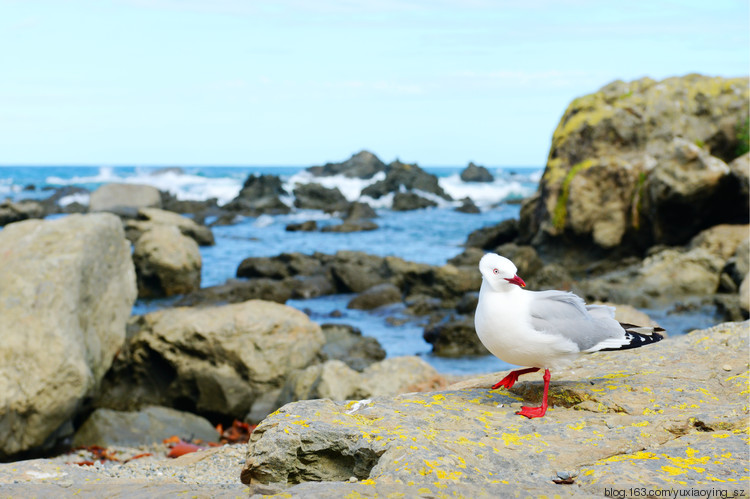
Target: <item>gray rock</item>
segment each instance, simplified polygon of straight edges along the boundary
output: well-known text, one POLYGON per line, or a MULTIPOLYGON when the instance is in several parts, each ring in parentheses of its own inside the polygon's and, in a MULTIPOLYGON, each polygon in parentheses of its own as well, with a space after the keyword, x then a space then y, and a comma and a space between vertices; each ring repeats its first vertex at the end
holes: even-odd
POLYGON ((89 212, 100 212, 102 211, 111 212, 123 217, 136 218, 139 208, 161 208, 161 195, 158 189, 152 186, 147 185, 113 183, 103 185, 90 194, 89 212))
POLYGON ((513 242, 517 237, 519 233, 519 223, 517 219, 507 219, 494 226, 480 228, 471 232, 467 238, 465 246, 491 250, 505 243, 513 242))
POLYGON ((437 177, 424 171, 415 164, 405 164, 398 161, 395 161, 388 165, 386 179, 374 183, 362 190, 361 195, 371 197, 377 199, 389 193, 397 193, 402 191, 402 189, 411 190, 418 190, 429 193, 435 194, 447 200, 453 200, 450 196, 444 192, 439 185, 437 177))
POLYGON ((408 211, 438 206, 437 203, 412 192, 397 192, 394 196, 392 206, 393 211, 408 211))
POLYGON ((383 283, 374 286, 366 290, 355 297, 347 303, 347 308, 365 310, 371 310, 382 306, 401 302, 402 298, 400 289, 396 286, 390 283, 383 283))
POLYGON ((3 337, 0 352, 0 458, 54 443, 54 439, 65 435, 70 421, 84 405, 84 400, 93 396, 125 338, 125 325, 136 297, 135 275, 128 242, 125 238, 120 220, 112 214, 72 215, 52 221, 25 221, 8 225, 0 233, 0 325, 3 337))
POLYGON ((309 320, 304 313, 283 305, 257 300, 242 303, 212 307, 166 309, 137 317, 132 322, 128 341, 109 372, 96 402, 97 406, 120 410, 130 410, 148 404, 176 407, 200 414, 209 414, 242 419, 250 410, 255 400, 264 393, 281 387, 289 373, 309 366, 318 356, 325 339, 319 326, 309 320))
POLYGON ((479 339, 475 331, 473 317, 474 316, 455 319, 432 327, 426 328, 423 334, 425 341, 433 346, 432 354, 443 357, 458 357, 472 355, 488 355, 489 353, 479 339))
POLYGON ((476 205, 471 198, 467 197, 462 200, 462 204, 456 208, 456 211, 463 212, 461 213, 476 214, 481 213, 481 211, 476 205))
POLYGON ((292 278, 282 281, 264 278, 248 280, 229 279, 223 284, 201 288, 186 295, 175 302, 175 306, 200 306, 242 302, 254 299, 261 299, 278 303, 284 303, 293 296, 293 290, 294 282, 292 278))
POLYGON ((329 232, 346 233, 368 231, 376 230, 380 227, 375 223, 369 220, 356 219, 352 220, 346 219, 341 224, 325 226, 321 229, 321 232, 329 232))
POLYGON ((183 235, 176 226, 157 224, 140 236, 135 245, 132 259, 136 267, 139 297, 154 297, 169 296, 189 293, 200 288, 202 260, 198 244, 192 239, 183 235))
POLYGON ((328 212, 346 211, 350 204, 337 187, 331 188, 327 188, 319 184, 313 183, 297 185, 293 191, 295 198, 294 204, 296 208, 304 209, 323 210, 328 212))
POLYGON ((339 360, 345 363, 352 369, 360 372, 373 363, 384 359, 386 355, 384 350, 376 338, 363 336, 360 330, 349 325, 335 324, 322 324, 321 326, 326 342, 320 351, 324 360, 339 360))
POLYGON ((407 497, 434 496, 508 497, 530 495, 602 496, 603 487, 619 487, 622 483, 669 488, 678 477, 681 487, 725 486, 709 477, 739 477, 745 465, 746 381, 747 323, 724 325, 661 342, 649 348, 587 356, 569 369, 554 374, 549 392, 551 407, 544 418, 530 420, 514 414, 521 400, 533 406, 541 396, 541 381, 521 379, 511 390, 488 390, 504 373, 498 373, 470 379, 439 391, 346 401, 314 400, 291 403, 261 423, 253 434, 241 478, 244 483, 283 487, 292 496, 322 497, 398 493, 407 497), (571 489, 551 482, 562 469, 576 480, 571 489))
POLYGON ((343 175, 347 177, 354 178, 368 179, 373 177, 377 173, 385 171, 386 165, 371 152, 363 150, 353 156, 349 159, 341 163, 327 163, 322 166, 314 166, 307 169, 311 173, 316 176, 322 176, 343 175))
POLYGON ((287 194, 282 185, 280 178, 274 175, 250 175, 246 180, 238 196, 227 204, 223 206, 224 209, 242 214, 248 216, 257 216, 264 213, 275 214, 285 214, 290 212, 290 208, 280 199, 287 194))
POLYGON ((127 220, 125 223, 126 234, 129 240, 135 244, 141 235, 157 225, 162 225, 175 226, 182 234, 195 240, 198 245, 203 246, 210 246, 215 244, 214 236, 210 228, 200 225, 191 219, 172 212, 154 208, 140 208, 136 220, 127 220))
POLYGON ((0 202, 0 226, 4 226, 11 223, 36 218, 42 218, 44 215, 44 210, 41 204, 35 201, 28 200, 15 203, 8 200, 0 202))
POLYGON ((460 177, 464 182, 493 182, 494 178, 492 175, 485 167, 476 165, 471 161, 468 166, 461 172, 460 177))
POLYGON ((108 409, 96 409, 77 431, 73 440, 73 447, 98 445, 102 447, 150 445, 176 435, 183 440, 188 441, 199 439, 205 442, 218 442, 220 435, 208 420, 193 414, 159 406, 148 406, 139 411, 116 411, 108 409))
POLYGON ((352 221, 371 218, 376 218, 377 214, 373 208, 367 203, 361 202, 352 202, 347 211, 345 219, 347 221, 352 221))
POLYGON ((308 232, 313 232, 318 230, 317 222, 314 220, 309 220, 304 222, 288 224, 284 230, 291 232, 301 231, 308 232))

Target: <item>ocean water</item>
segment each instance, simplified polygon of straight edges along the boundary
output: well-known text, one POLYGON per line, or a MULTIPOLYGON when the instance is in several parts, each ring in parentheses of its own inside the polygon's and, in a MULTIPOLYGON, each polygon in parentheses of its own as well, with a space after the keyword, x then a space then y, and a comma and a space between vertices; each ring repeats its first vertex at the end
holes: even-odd
MULTIPOLYGON (((294 210, 290 214, 241 218, 235 225, 212 227, 217 245, 201 248, 203 262, 202 286, 220 284, 233 277, 240 262, 247 257, 274 256, 284 252, 331 253, 341 250, 356 250, 383 256, 391 255, 417 262, 439 265, 463 251, 463 245, 469 233, 478 228, 497 224, 505 219, 518 217, 520 206, 506 201, 527 197, 535 191, 542 173, 542 168, 490 168, 496 180, 491 183, 464 183, 458 176, 463 167, 426 167, 426 171, 437 176, 441 187, 455 199, 471 197, 481 210, 481 214, 467 214, 454 211, 460 202, 449 202, 433 196, 438 207, 404 212, 390 211, 391 195, 375 200, 360 197, 377 209, 379 230, 355 233, 290 232, 284 230, 288 223, 316 220, 319 226, 341 223, 340 215, 310 210, 294 210)), ((317 182, 327 187, 338 187, 349 201, 357 200, 362 189, 381 177, 365 180, 341 177, 313 177, 302 167, 185 167, 181 168, 58 166, 54 167, 0 167, 0 200, 42 199, 51 195, 55 187, 78 186, 93 190, 105 183, 120 182, 152 185, 183 200, 203 200, 216 198, 221 206, 236 197, 249 174, 278 174, 290 194, 296 183, 317 182)), ((513 367, 491 356, 450 359, 433 356, 429 345, 422 338, 422 323, 410 321, 396 327, 386 319, 403 314, 399 305, 368 312, 346 309, 350 295, 336 295, 307 300, 291 300, 286 304, 305 311, 316 322, 349 324, 378 339, 389 356, 419 355, 441 372, 460 374, 491 372, 513 367)), ((703 307, 687 313, 675 314, 667 310, 643 310, 674 335, 719 323, 714 310, 703 307)), ((138 300, 132 313, 140 314, 169 305, 174 299, 138 300)), ((76 202, 88 204, 88 194, 75 194, 59 200, 61 204, 76 202)), ((291 197, 284 201, 291 206, 291 197)))
MULTIPOLYGON (((317 182, 327 187, 337 187, 349 201, 359 199, 369 202, 377 210, 379 230, 356 233, 288 232, 284 228, 290 223, 316 219, 319 226, 341 223, 340 215, 311 210, 295 210, 287 215, 247 217, 230 226, 213 227, 216 245, 201 248, 203 262, 202 286, 220 284, 233 277, 240 262, 246 257, 278 255, 283 252, 315 252, 334 253, 340 250, 357 250, 379 255, 393 255, 412 261, 440 265, 464 250, 462 246, 471 231, 519 215, 519 205, 503 202, 525 197, 534 192, 542 172, 542 168, 490 168, 496 179, 493 183, 465 183, 458 177, 463 167, 423 168, 438 177, 441 187, 456 200, 469 196, 482 210, 480 214, 467 214, 454 211, 460 202, 449 202, 433 196, 439 207, 405 212, 390 211, 391 195, 379 199, 359 198, 361 189, 383 177, 366 180, 352 179, 341 176, 313 177, 302 167, 183 167, 179 168, 59 166, 55 167, 0 167, 0 199, 43 199, 52 194, 54 188, 77 186, 92 190, 105 183, 118 182, 152 185, 183 200, 204 200, 216 197, 220 206, 235 198, 249 174, 272 174, 280 176, 289 193, 297 183, 317 182)), ((430 355, 431 346, 422 339, 422 324, 412 321, 395 327, 385 319, 402 314, 398 306, 370 312, 350 310, 345 307, 351 295, 336 295, 307 300, 291 300, 288 305, 304 310, 318 323, 345 323, 359 328, 363 334, 378 338, 388 356, 419 355, 442 372, 471 373, 494 371, 510 367, 492 356, 446 359, 430 355), (338 311, 341 316, 331 317, 332 311, 338 311)), ((138 300, 133 313, 144 313, 167 305, 174 300, 138 300)), ((59 200, 62 205, 75 202, 88 204, 88 194, 75 194, 59 200)), ((291 205, 293 199, 284 200, 291 205)))

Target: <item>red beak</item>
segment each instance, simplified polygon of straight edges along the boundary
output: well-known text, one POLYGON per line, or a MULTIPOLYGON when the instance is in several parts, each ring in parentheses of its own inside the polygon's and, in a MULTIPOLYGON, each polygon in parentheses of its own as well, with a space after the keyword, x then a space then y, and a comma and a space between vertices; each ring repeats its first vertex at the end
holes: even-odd
POLYGON ((507 281, 513 284, 515 284, 523 288, 524 286, 525 288, 526 284, 518 275, 514 275, 514 277, 512 278, 506 278, 507 281))

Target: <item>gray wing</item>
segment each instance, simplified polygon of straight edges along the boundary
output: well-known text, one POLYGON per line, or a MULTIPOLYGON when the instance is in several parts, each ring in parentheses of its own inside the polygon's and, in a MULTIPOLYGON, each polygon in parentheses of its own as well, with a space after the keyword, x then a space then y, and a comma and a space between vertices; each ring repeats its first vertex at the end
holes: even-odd
POLYGON ((572 293, 553 290, 533 293, 530 303, 531 323, 534 329, 551 334, 556 334, 568 339, 577 345, 580 351, 594 351, 604 348, 617 347, 626 343, 625 331, 614 318, 614 308, 603 306, 587 306, 581 298, 572 293))

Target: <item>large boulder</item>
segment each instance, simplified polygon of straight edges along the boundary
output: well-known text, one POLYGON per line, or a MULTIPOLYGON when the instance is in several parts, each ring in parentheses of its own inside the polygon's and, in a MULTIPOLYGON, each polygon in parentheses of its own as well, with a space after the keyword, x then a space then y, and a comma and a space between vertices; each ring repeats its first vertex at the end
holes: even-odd
POLYGON ((545 171, 536 194, 527 200, 521 210, 521 239, 543 249, 552 256, 569 251, 572 258, 580 260, 618 251, 638 252, 654 244, 683 244, 700 231, 717 223, 747 223, 747 194, 739 175, 725 164, 734 158, 738 142, 736 128, 747 118, 748 78, 727 79, 690 75, 680 78, 670 78, 659 82, 646 78, 628 83, 616 81, 591 94, 575 100, 570 104, 554 133, 545 171), (584 247, 592 253, 581 254, 584 247))
POLYGON ((549 393, 550 408, 544 418, 529 420, 515 414, 521 404, 538 405, 542 390, 539 373, 521 379, 511 390, 490 388, 505 372, 476 377, 438 391, 344 401, 314 400, 290 403, 261 423, 252 434, 241 479, 244 483, 302 497, 392 496, 397 497, 514 497, 537 496, 601 497, 607 489, 622 490, 623 484, 636 487, 730 490, 736 489, 746 466, 748 323, 729 323, 635 350, 600 353, 580 359, 569 369, 554 373, 549 393))
POLYGON ((249 216, 257 216, 264 213, 275 214, 284 214, 290 212, 290 208, 280 199, 288 194, 283 187, 281 179, 275 175, 250 175, 243 184, 243 187, 236 198, 224 205, 224 209, 249 216))
POLYGON ((347 160, 341 163, 327 163, 322 166, 316 166, 310 167, 306 170, 317 176, 322 176, 343 175, 347 177, 354 178, 368 179, 381 172, 385 171, 386 165, 371 152, 363 150, 355 154, 347 160))
POLYGON ((388 165, 387 171, 385 179, 376 182, 363 189, 361 193, 362 196, 367 196, 377 199, 390 193, 396 193, 402 191, 402 189, 411 190, 417 190, 434 194, 446 200, 453 200, 440 186, 436 176, 428 173, 415 164, 404 164, 399 161, 395 161, 388 165))
POLYGON ((112 214, 73 215, 52 221, 25 221, 9 225, 0 232, 0 329, 2 336, 0 351, 0 458, 39 448, 72 431, 71 421, 83 407, 86 399, 92 397, 125 339, 125 325, 136 297, 135 272, 120 220, 112 214))
POLYGON ((137 219, 133 220, 126 220, 125 225, 126 235, 130 241, 135 244, 140 236, 155 226, 160 225, 168 225, 177 227, 182 234, 195 240, 201 246, 210 246, 215 244, 215 240, 211 229, 203 225, 197 223, 191 219, 173 212, 154 208, 142 208, 138 210, 137 219))
POLYGON ((139 296, 146 298, 168 296, 190 293, 200 288, 202 260, 198 245, 194 239, 184 236, 175 225, 159 225, 154 226, 138 238, 135 245, 132 258, 136 268, 139 296))
POLYGON ((284 305, 252 299, 244 303, 200 308, 171 308, 136 317, 130 326, 132 333, 105 380, 96 402, 98 406, 119 410, 133 410, 145 405, 160 405, 186 410, 209 417, 244 419, 255 402, 265 393, 280 388, 290 373, 307 367, 316 359, 325 340, 319 326, 309 320, 305 314, 284 305))
POLYGON ((140 208, 161 208, 162 197, 158 189, 149 185, 113 183, 103 185, 91 193, 89 203, 89 212, 100 212, 102 211, 111 212, 124 217, 136 217, 140 208))

